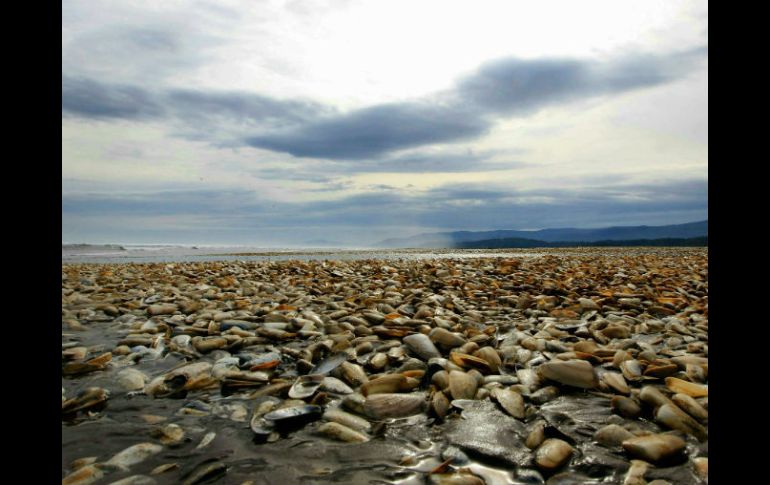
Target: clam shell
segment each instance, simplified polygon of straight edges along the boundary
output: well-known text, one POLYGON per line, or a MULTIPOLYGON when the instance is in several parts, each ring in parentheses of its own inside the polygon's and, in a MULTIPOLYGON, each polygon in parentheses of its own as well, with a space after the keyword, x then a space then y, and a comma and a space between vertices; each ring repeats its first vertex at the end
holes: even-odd
POLYGON ((488 363, 489 367, 493 373, 499 372, 499 369, 502 364, 501 358, 500 357, 496 350, 491 347, 483 347, 475 352, 474 356, 484 359, 488 363))
POLYGON ((163 447, 160 445, 145 442, 131 446, 118 453, 108 460, 104 464, 115 466, 121 469, 127 469, 132 466, 139 463, 152 456, 162 451, 163 447))
POLYGON ((543 442, 545 438, 545 422, 540 421, 535 423, 528 435, 526 439, 525 444, 528 448, 533 450, 540 446, 543 442))
POLYGON ((641 413, 641 408, 634 400, 624 396, 614 396, 611 400, 610 404, 613 411, 622 416, 627 418, 634 419, 638 417, 641 413))
POLYGON ((426 361, 432 358, 441 357, 441 354, 427 335, 420 333, 405 336, 402 341, 416 354, 422 359, 426 361))
POLYGON ((501 406, 509 414, 515 418, 520 419, 524 419, 526 414, 525 411, 525 406, 523 398, 520 393, 507 389, 494 389, 490 394, 501 406))
POLYGON ((674 403, 661 405, 655 414, 655 421, 669 427, 694 436, 700 441, 704 441, 708 438, 706 428, 686 413, 677 407, 674 403))
POLYGON ((364 403, 363 409, 366 415, 374 419, 397 418, 410 416, 424 412, 427 407, 427 402, 425 394, 421 393, 412 393, 408 394, 377 394, 367 397, 364 403))
POLYGON ((364 383, 361 387, 360 392, 365 396, 372 394, 391 393, 411 390, 420 382, 413 379, 408 378, 402 374, 386 374, 364 383))
POLYGON ((436 327, 429 332, 429 338, 438 346, 444 349, 450 349, 462 346, 467 343, 466 339, 461 336, 461 335, 440 327, 436 327))
POLYGON ((461 371, 450 371, 448 380, 450 393, 453 399, 473 399, 476 393, 478 386, 478 381, 473 376, 461 371))
POLYGON ((568 443, 562 440, 554 438, 550 438, 545 440, 537 449, 535 455, 535 462, 540 469, 548 471, 558 469, 569 460, 574 450, 568 443))
POLYGON ((622 444, 623 448, 632 456, 652 463, 656 463, 664 459, 682 452, 685 448, 685 441, 676 436, 667 434, 654 434, 652 435, 642 436, 626 439, 622 444))
POLYGON ((455 364, 463 368, 474 368, 486 374, 491 374, 495 373, 489 363, 484 359, 460 352, 450 352, 450 360, 455 364))
POLYGON ((708 386, 694 383, 673 377, 668 377, 665 379, 666 387, 674 393, 681 393, 695 398, 708 396, 708 386))
POLYGON ((367 432, 371 430, 371 425, 367 420, 339 409, 327 409, 322 416, 322 420, 335 422, 343 425, 347 427, 358 431, 367 432))
POLYGON ((623 394, 629 394, 630 390, 622 374, 615 372, 606 372, 601 375, 601 380, 611 388, 617 392, 623 394))
POLYGON ((303 425, 309 422, 319 419, 322 414, 322 407, 315 405, 304 405, 302 406, 297 406, 284 408, 272 411, 264 415, 264 419, 272 423, 277 427, 290 427, 303 425))
POLYGON ((431 401, 431 408, 437 417, 441 419, 445 417, 449 410, 451 406, 450 402, 444 393, 439 391, 439 392, 434 393, 433 397, 431 401))
POLYGON ((672 401, 680 408, 689 414, 694 418, 701 421, 708 421, 708 411, 693 398, 685 394, 681 394, 672 395, 672 401))
POLYGON ((322 435, 341 441, 351 443, 359 443, 368 441, 369 437, 362 433, 337 422, 326 422, 318 427, 317 432, 322 435))
POLYGON ((288 397, 296 399, 304 399, 313 395, 320 386, 324 380, 324 376, 319 374, 320 375, 309 375, 301 376, 297 379, 288 392, 288 397))
POLYGON ((321 384, 320 389, 323 391, 338 394, 350 394, 355 391, 342 381, 334 377, 329 376, 325 376, 321 384))
POLYGON ((624 428, 616 424, 610 424, 599 429, 594 435, 594 439, 602 445, 610 447, 616 447, 621 445, 624 441, 634 437, 633 434, 624 428))
POLYGON ((542 377, 558 382, 565 385, 582 388, 595 388, 598 384, 598 380, 594 371, 593 367, 589 362, 581 360, 570 360, 566 361, 551 361, 541 365, 538 368, 538 374, 542 377))
POLYGON ((339 366, 348 359, 348 355, 345 353, 339 353, 328 357, 317 364, 309 373, 313 375, 323 375, 327 374, 339 366))

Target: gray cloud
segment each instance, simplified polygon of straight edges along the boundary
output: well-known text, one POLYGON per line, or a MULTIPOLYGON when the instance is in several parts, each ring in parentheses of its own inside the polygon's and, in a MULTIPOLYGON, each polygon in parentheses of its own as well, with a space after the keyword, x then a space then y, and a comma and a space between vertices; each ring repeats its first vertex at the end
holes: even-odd
POLYGON ((113 118, 129 120, 159 118, 165 116, 165 110, 152 94, 138 87, 119 85, 105 85, 89 79, 70 77, 62 75, 62 114, 68 115, 99 119, 106 119, 113 118))
POLYGON ((637 55, 604 62, 562 59, 529 60, 505 59, 485 64, 475 73, 462 79, 454 89, 423 101, 408 103, 394 103, 367 108, 288 129, 282 132, 250 137, 245 141, 252 146, 286 152, 296 156, 335 159, 356 159, 380 156, 388 152, 432 143, 462 141, 485 134, 493 124, 492 116, 526 114, 553 104, 588 97, 615 93, 662 84, 686 73, 706 54, 704 48, 667 56, 637 55))
MULTIPOLYGON (((255 94, 168 89, 155 92, 134 86, 102 84, 90 79, 62 76, 62 112, 66 115, 100 119, 117 118, 129 119, 172 118, 183 123, 182 136, 216 143, 226 139, 231 143, 288 153, 295 156, 337 160, 368 160, 381 158, 392 152, 432 144, 464 141, 476 138, 488 132, 498 116, 521 116, 553 104, 658 85, 684 75, 707 55, 707 49, 703 48, 664 56, 636 55, 608 61, 557 59, 532 60, 504 59, 484 64, 474 73, 460 80, 454 89, 417 101, 383 104, 341 113, 314 102, 297 100, 277 100, 255 94), (258 133, 244 134, 244 128, 258 133)), ((404 167, 419 166, 406 160, 390 159, 393 165, 404 167)), ((163 42, 151 35, 140 42, 163 42)), ((380 166, 388 169, 387 159, 380 166)))
POLYGON ((288 131, 251 137, 246 139, 246 143, 254 147, 286 152, 296 156, 345 160, 376 157, 391 151, 435 143, 466 140, 486 133, 490 126, 488 122, 459 107, 439 106, 421 103, 398 103, 376 106, 306 124, 288 131))
MULTIPOLYGON (((527 229, 554 227, 593 227, 605 225, 664 224, 701 220, 708 217, 707 181, 700 179, 641 184, 597 185, 571 189, 562 188, 527 190, 504 186, 492 187, 481 184, 452 184, 425 191, 410 190, 400 191, 388 186, 369 186, 370 192, 331 200, 291 203, 262 200, 257 192, 242 190, 164 191, 140 194, 118 194, 62 195, 63 220, 72 221, 98 216, 107 219, 132 218, 136 232, 152 230, 159 234, 168 220, 178 221, 207 219, 220 230, 259 242, 266 227, 282 229, 281 243, 298 243, 317 236, 334 239, 337 234, 345 233, 350 244, 369 244, 394 234, 409 236, 408 231, 455 230, 527 229)), ((196 225, 191 223, 179 231, 195 231, 196 225)), ((170 230, 164 233, 170 237, 174 232, 170 230)))

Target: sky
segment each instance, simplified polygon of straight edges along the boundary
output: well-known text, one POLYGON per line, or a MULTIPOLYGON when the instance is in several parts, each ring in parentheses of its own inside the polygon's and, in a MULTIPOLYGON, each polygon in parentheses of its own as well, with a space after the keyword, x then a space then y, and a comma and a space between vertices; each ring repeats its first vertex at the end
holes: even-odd
POLYGON ((708 14, 706 1, 400 1, 103 1, 68 0, 62 3, 62 243, 113 243, 234 244, 272 247, 313 245, 324 241, 351 247, 367 247, 382 239, 445 231, 675 224, 708 219, 708 14))

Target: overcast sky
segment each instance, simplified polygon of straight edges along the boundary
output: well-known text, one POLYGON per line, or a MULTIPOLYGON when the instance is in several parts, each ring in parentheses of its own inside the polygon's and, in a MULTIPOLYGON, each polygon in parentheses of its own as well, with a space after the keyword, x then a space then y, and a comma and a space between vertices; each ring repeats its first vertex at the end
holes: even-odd
POLYGON ((70 1, 62 2, 62 242, 302 245, 321 239, 361 247, 385 238, 449 230, 526 229, 684 223, 708 218, 708 21, 706 1, 415 1, 70 1))

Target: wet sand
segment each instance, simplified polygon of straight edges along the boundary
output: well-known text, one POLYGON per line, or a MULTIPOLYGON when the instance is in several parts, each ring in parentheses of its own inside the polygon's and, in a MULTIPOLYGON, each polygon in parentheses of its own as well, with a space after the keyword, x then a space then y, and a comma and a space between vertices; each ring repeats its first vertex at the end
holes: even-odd
POLYGON ((707 472, 708 269, 706 249, 596 248, 486 254, 470 251, 435 259, 396 257, 385 259, 185 262, 106 264, 68 263, 62 265, 62 477, 69 483, 257 483, 630 483, 704 483, 707 472), (288 394, 299 378, 309 374, 338 378, 345 387, 307 389, 308 395, 294 399, 288 394), (343 418, 344 434, 329 433, 337 409, 364 420, 366 426, 357 430, 343 418), (304 420, 277 419, 265 419, 280 408, 297 410, 304 420), (395 396, 383 409, 373 407, 383 392, 395 396), (660 457, 653 441, 661 435, 666 444, 660 457), (411 397, 422 403, 416 410, 408 408, 411 397), (144 454, 130 448, 144 442, 144 454), (409 336, 424 334, 426 342, 409 336))

